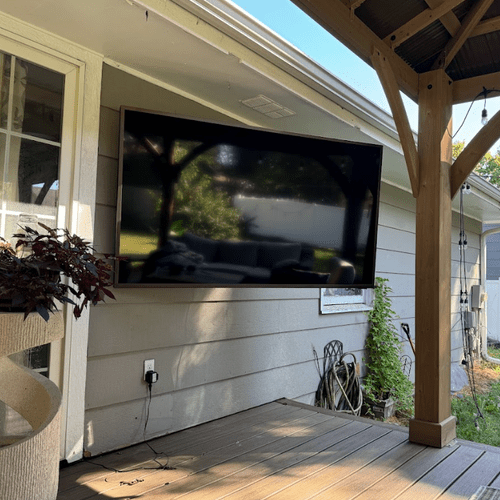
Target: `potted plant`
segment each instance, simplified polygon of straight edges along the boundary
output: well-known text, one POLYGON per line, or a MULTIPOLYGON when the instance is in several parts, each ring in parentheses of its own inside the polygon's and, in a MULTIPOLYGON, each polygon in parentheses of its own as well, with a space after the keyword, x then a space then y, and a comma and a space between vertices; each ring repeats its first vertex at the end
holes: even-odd
POLYGON ((364 390, 369 412, 377 417, 386 418, 397 411, 407 414, 413 414, 413 385, 403 372, 400 360, 402 345, 399 340, 396 328, 393 321, 397 318, 395 312, 391 309, 392 302, 388 295, 393 291, 387 284, 387 279, 377 277, 374 292, 373 308, 367 313, 369 322, 369 331, 365 345, 368 357, 365 361, 367 369, 367 373, 364 379, 364 390))
POLYGON ((107 288, 111 283, 112 267, 102 259, 93 255, 91 245, 76 235, 72 235, 66 230, 55 230, 39 223, 45 232, 41 234, 34 228, 22 227, 23 233, 14 235, 18 239, 14 248, 2 238, 0 242, 0 312, 0 343, 0 400, 19 413, 31 426, 32 430, 26 435, 3 443, 0 435, 0 498, 19 500, 34 498, 42 500, 56 500, 58 484, 61 393, 52 381, 30 369, 14 362, 10 356, 21 351, 62 338, 64 334, 64 322, 61 312, 57 310, 57 302, 71 304, 75 318, 80 317, 83 309, 89 304, 96 304, 106 297, 115 298, 107 288))
POLYGON ((15 248, 2 239, 0 243, 0 308, 9 311, 23 311, 26 319, 31 312, 37 312, 45 321, 49 321, 49 313, 57 310, 56 301, 72 304, 74 317, 79 318, 84 307, 90 303, 94 305, 108 297, 115 298, 108 288, 111 284, 112 266, 94 255, 90 244, 77 235, 71 235, 68 230, 55 230, 39 222, 39 224, 46 232, 42 234, 30 227, 22 227, 23 233, 14 235, 18 239, 15 248), (69 278, 70 282, 64 279, 69 278))

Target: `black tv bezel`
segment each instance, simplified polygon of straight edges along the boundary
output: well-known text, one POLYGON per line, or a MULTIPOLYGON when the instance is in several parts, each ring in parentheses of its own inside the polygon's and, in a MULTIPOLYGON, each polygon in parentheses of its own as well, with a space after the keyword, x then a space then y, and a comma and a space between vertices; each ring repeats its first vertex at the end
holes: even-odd
POLYGON ((290 132, 286 132, 263 128, 253 127, 238 123, 237 125, 220 121, 201 119, 190 116, 122 105, 120 109, 119 132, 119 142, 118 175, 115 244, 115 256, 120 257, 118 251, 120 247, 123 182, 123 158, 125 122, 125 112, 130 111, 191 121, 237 128, 252 131, 264 132, 284 136, 297 137, 353 145, 368 146, 380 149, 380 163, 375 207, 373 214, 374 218, 373 223, 374 227, 373 246, 371 258, 371 266, 373 270, 370 283, 344 284, 261 284, 257 283, 233 284, 205 283, 127 283, 119 282, 119 259, 115 260, 113 287, 118 288, 267 288, 303 288, 307 289, 336 288, 352 288, 369 289, 375 287, 375 272, 377 248, 378 226, 380 203, 381 177, 383 158, 383 146, 378 144, 366 143, 290 132))

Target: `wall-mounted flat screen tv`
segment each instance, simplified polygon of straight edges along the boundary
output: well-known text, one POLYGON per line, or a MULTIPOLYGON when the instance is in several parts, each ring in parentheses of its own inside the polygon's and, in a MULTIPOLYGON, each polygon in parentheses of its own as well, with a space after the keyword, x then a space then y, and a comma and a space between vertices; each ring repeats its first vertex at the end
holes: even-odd
POLYGON ((121 112, 121 130, 119 192, 117 219, 117 254, 123 258, 117 265, 116 286, 160 286, 359 287, 371 287, 374 283, 376 240, 382 155, 382 146, 356 143, 206 122, 124 107, 121 112))

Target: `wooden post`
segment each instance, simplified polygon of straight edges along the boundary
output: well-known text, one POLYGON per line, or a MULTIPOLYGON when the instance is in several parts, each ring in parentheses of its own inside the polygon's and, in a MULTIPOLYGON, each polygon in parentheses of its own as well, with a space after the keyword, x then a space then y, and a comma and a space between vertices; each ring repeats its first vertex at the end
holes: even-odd
POLYGON ((451 338, 451 194, 450 187, 451 145, 452 85, 444 70, 439 69, 420 75, 419 92, 419 146, 420 185, 417 200, 416 231, 416 333, 415 418, 410 421, 410 441, 437 447, 444 446, 456 437, 455 418, 451 414, 450 379, 451 338))

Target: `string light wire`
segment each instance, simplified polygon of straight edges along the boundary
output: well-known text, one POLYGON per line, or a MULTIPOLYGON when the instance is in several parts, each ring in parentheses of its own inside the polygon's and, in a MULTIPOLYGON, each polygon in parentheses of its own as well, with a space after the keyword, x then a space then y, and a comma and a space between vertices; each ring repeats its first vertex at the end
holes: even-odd
POLYGON ((500 89, 487 89, 483 86, 483 90, 475 96, 473 100, 472 100, 464 118, 461 124, 455 133, 452 136, 448 131, 448 133, 452 139, 456 139, 455 138, 461 129, 464 125, 475 101, 481 97, 484 97, 485 101, 485 106, 483 110, 483 114, 486 109, 486 100, 488 95, 494 92, 500 93, 500 89))
POLYGON ((472 338, 469 325, 466 325, 465 316, 468 310, 469 303, 468 298, 466 259, 467 236, 465 232, 465 221, 463 201, 464 185, 460 190, 460 216, 459 229, 460 233, 459 242, 459 269, 460 291, 460 315, 463 345, 465 360, 466 371, 472 396, 477 412, 474 419, 474 425, 479 430, 479 418, 485 420, 478 401, 474 373, 474 362, 472 338))

